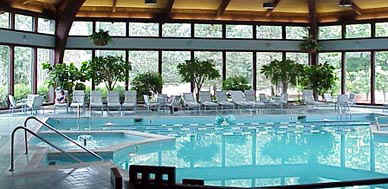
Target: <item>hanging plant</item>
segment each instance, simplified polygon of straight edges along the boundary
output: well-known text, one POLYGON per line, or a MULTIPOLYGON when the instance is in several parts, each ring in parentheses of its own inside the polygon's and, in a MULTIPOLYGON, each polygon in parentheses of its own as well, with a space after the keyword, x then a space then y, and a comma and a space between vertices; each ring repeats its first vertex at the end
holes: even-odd
POLYGON ((313 39, 309 37, 305 37, 303 42, 301 42, 300 47, 301 50, 307 52, 311 53, 314 52, 318 52, 316 51, 320 50, 320 45, 317 40, 313 39))
POLYGON ((108 31, 105 31, 100 29, 99 32, 95 32, 91 35, 89 37, 90 40, 94 42, 93 43, 97 46, 104 46, 108 44, 111 40, 111 36, 110 36, 108 31))

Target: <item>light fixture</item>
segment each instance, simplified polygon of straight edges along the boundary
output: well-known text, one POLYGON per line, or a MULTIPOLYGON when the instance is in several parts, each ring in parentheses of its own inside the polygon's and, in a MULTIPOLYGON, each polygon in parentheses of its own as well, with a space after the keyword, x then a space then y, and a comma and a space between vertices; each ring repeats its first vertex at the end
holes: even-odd
POLYGON ((265 9, 270 9, 268 10, 273 9, 276 7, 274 7, 274 3, 272 2, 264 2, 263 5, 264 10, 265 9))
POLYGON ((352 7, 352 1, 350 0, 340 0, 338 4, 338 6, 345 7, 352 7))
POLYGON ((148 5, 156 5, 157 4, 157 0, 145 0, 145 4, 148 5))

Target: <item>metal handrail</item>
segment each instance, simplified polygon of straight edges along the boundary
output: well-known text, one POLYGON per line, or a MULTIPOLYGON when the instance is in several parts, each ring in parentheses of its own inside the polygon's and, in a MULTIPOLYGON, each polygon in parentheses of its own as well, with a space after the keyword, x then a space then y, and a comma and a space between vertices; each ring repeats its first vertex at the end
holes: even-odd
MULTIPOLYGON (((104 160, 101 156, 90 150, 81 145, 80 144, 69 137, 65 135, 53 127, 34 116, 27 117, 24 123, 24 127, 27 128, 27 122, 30 120, 34 120, 40 123, 46 127, 53 131, 57 134, 61 136, 87 152, 97 158, 101 160, 104 160)), ((25 153, 28 154, 27 136, 27 131, 25 131, 25 153)))
POLYGON ((80 159, 65 151, 53 144, 49 142, 45 139, 41 137, 29 129, 27 128, 22 126, 18 126, 13 130, 11 138, 11 145, 10 162, 10 167, 9 171, 14 171, 14 136, 17 130, 21 129, 25 130, 25 133, 29 133, 36 137, 50 146, 63 153, 70 158, 74 160, 80 162, 78 163, 82 162, 80 159))

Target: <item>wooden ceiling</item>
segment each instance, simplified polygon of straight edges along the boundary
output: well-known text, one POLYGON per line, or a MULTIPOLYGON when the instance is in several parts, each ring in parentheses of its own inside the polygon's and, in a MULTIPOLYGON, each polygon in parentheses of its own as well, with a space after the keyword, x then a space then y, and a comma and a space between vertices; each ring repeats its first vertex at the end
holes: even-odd
MULTIPOLYGON (((86 0, 77 14, 77 17, 96 17, 119 18, 142 18, 187 19, 216 20, 258 21, 273 22, 296 22, 309 23, 309 7, 308 5, 310 0, 157 0, 157 5, 146 5, 143 0, 86 0), (271 11, 264 9, 262 5, 265 2, 270 2, 273 1, 277 6, 271 11)), ((388 18, 388 0, 353 0, 353 6, 349 8, 341 7, 337 5, 339 0, 316 0, 316 16, 319 23, 332 22, 344 20, 362 20, 371 19, 388 18)), ((55 14, 61 3, 68 0, 0 0, 4 2, 8 1, 11 7, 24 10, 28 10, 38 12, 50 12, 55 14)))

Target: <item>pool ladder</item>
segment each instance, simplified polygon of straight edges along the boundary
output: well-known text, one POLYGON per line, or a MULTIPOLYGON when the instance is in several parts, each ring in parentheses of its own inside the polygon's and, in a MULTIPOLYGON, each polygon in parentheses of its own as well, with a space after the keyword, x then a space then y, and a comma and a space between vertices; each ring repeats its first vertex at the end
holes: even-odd
POLYGON ((27 128, 27 124, 30 120, 34 120, 51 130, 55 132, 57 135, 61 136, 72 143, 79 147, 93 156, 100 160, 104 160, 101 156, 83 146, 69 137, 65 135, 58 130, 34 116, 29 116, 24 122, 24 128, 23 126, 19 126, 14 129, 11 136, 11 144, 10 163, 10 167, 9 171, 14 171, 14 140, 16 131, 20 130, 24 130, 25 132, 24 137, 25 135, 25 154, 28 154, 27 133, 29 133, 36 137, 50 146, 63 153, 70 158, 78 162, 82 162, 80 159, 67 152, 46 140, 38 135, 38 134, 27 128))

